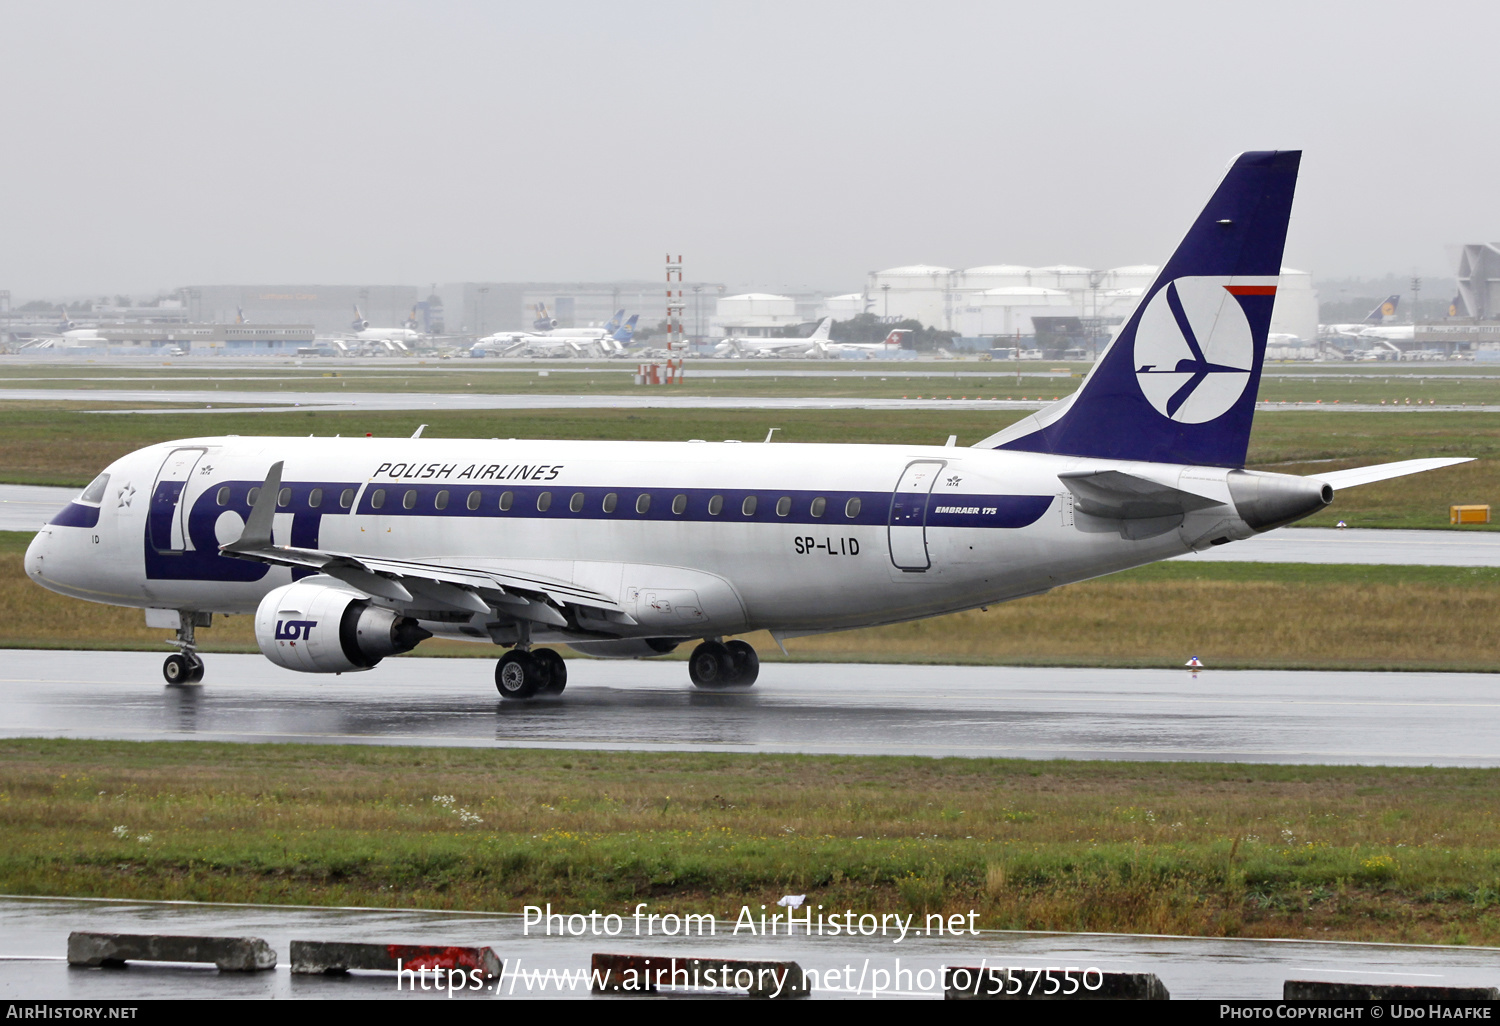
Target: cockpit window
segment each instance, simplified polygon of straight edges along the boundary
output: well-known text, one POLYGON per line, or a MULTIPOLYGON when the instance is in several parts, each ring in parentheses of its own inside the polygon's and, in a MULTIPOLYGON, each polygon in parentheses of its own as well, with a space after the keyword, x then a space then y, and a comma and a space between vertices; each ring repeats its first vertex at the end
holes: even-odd
POLYGON ((83 492, 78 501, 97 504, 102 502, 110 479, 110 474, 101 474, 92 481, 83 492))

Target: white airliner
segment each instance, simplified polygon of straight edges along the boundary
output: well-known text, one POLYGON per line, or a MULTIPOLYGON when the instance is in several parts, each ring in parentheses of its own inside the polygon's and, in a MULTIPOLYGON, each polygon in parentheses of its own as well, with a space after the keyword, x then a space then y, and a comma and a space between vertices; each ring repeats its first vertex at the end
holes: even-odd
POLYGON ((517 331, 503 331, 478 339, 470 349, 470 357, 496 356, 579 357, 603 356, 615 357, 624 355, 626 345, 632 340, 639 315, 633 315, 621 325, 624 312, 623 308, 604 326, 591 329, 565 329, 544 333, 517 331))
POLYGON ((786 339, 782 338, 730 337, 721 340, 715 348, 715 356, 731 358, 748 357, 779 357, 817 355, 822 347, 828 344, 832 318, 824 318, 810 336, 803 338, 786 339))
POLYGON ((1453 458, 1421 459, 1305 477, 1243 470, 1300 153, 1242 153, 1131 316, 1075 394, 967 448, 913 445, 770 444, 355 438, 209 437, 160 443, 116 460, 35 539, 24 557, 27 574, 45 588, 89 601, 145 608, 148 626, 175 629, 178 647, 163 669, 169 683, 201 679, 194 632, 218 614, 253 614, 258 646, 279 667, 326 674, 365 669, 434 635, 506 647, 495 669, 500 695, 518 699, 562 690, 567 667, 550 643, 601 656, 648 657, 694 641, 689 676, 700 687, 749 685, 759 672, 755 651, 734 635, 765 628, 780 642, 789 637, 925 618, 1041 593, 1062 585, 1237 540, 1290 523, 1327 506, 1339 489, 1466 461, 1453 458))
POLYGON ((407 325, 399 328, 371 328, 368 320, 364 318, 358 306, 354 305, 354 319, 350 325, 350 332, 343 338, 363 341, 381 343, 395 343, 403 349, 409 344, 420 341, 422 336, 413 326, 415 322, 415 309, 408 320, 407 325))
POLYGON ((834 356, 857 355, 868 357, 890 356, 901 349, 903 339, 912 333, 910 329, 892 329, 885 339, 877 343, 850 343, 828 342, 819 347, 818 356, 834 356))

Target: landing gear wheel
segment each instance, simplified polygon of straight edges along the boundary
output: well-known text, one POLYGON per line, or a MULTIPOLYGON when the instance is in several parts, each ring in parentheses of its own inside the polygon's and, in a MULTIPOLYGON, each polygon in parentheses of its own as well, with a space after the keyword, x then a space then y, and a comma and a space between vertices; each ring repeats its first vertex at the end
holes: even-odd
MULTIPOLYGON (((168 685, 179 685, 193 682, 194 666, 187 656, 176 652, 165 659, 162 672, 168 685)), ((196 669, 201 676, 202 669, 200 663, 196 669)))
POLYGON ((190 671, 187 683, 200 683, 204 677, 205 667, 203 660, 195 654, 187 654, 186 657, 190 665, 190 671))
POLYGON ((546 676, 543 665, 530 652, 513 650, 508 652, 498 661, 495 673, 496 686, 502 698, 518 700, 531 698, 544 685, 546 676))
POLYGON ((734 668, 733 678, 725 683, 732 686, 748 687, 754 684, 758 676, 759 666, 758 656, 753 647, 744 641, 733 640, 726 643, 725 647, 733 662, 734 668))
POLYGON ((730 683, 735 671, 735 662, 727 647, 719 642, 708 641, 699 645, 692 653, 689 660, 689 672, 691 680, 698 688, 715 689, 723 687, 730 683))
POLYGON ((542 667, 546 676, 546 682, 538 688, 536 695, 557 695, 562 693, 566 687, 568 672, 566 662, 555 650, 544 648, 532 650, 532 656, 542 667))

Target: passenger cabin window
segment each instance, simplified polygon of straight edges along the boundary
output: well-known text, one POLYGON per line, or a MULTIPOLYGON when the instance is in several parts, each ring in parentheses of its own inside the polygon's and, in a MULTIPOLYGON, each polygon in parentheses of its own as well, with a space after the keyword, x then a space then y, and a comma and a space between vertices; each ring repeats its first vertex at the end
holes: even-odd
POLYGON ((257 501, 261 490, 259 486, 256 486, 249 489, 247 493, 247 501, 252 507, 257 501))
POLYGON ((467 499, 467 508, 470 510, 477 510, 481 503, 481 492, 477 490, 470 492, 467 499))
POLYGON ((278 494, 278 506, 285 507, 289 506, 291 501, 292 491, 289 487, 283 487, 278 494))
POLYGON ((672 504, 672 512, 676 515, 681 515, 686 511, 688 500, 686 494, 679 494, 674 497, 672 504))
POLYGON ((724 502, 722 495, 713 495, 709 501, 708 506, 708 511, 711 516, 717 516, 721 513, 724 502))
POLYGON ((815 518, 821 518, 824 514, 827 503, 825 497, 816 497, 811 504, 810 509, 811 515, 815 518))
POLYGON ((346 509, 351 507, 355 493, 355 488, 346 488, 341 492, 340 499, 340 506, 346 509))
POLYGON ((381 509, 385 503, 386 494, 384 489, 376 489, 371 498, 371 508, 376 509, 381 509))
POLYGON ((651 502, 651 497, 649 493, 641 493, 638 497, 635 504, 635 509, 638 514, 646 514, 649 510, 651 502))
POLYGON ((435 497, 434 503, 436 510, 443 510, 447 508, 450 500, 450 492, 447 490, 440 490, 435 497))
POLYGON ((791 509, 792 501, 789 496, 783 496, 778 499, 776 507, 776 514, 780 517, 787 517, 791 509))
POLYGON ((538 497, 536 507, 539 512, 546 512, 550 507, 552 497, 550 492, 544 491, 538 497))
POLYGON ((747 516, 754 516, 757 506, 757 496, 751 495, 745 498, 742 504, 742 515, 747 516))
POLYGON ((408 490, 404 493, 402 503, 404 508, 409 510, 415 507, 417 500, 417 492, 414 490, 408 490))
POLYGON ((80 501, 90 503, 98 503, 102 502, 110 478, 110 474, 99 474, 86 488, 80 496, 80 501))
POLYGON ((506 491, 500 496, 499 503, 499 509, 502 511, 509 511, 512 507, 514 499, 514 493, 510 491, 506 491))
POLYGON ((585 503, 585 496, 583 492, 577 492, 572 495, 569 504, 569 508, 571 512, 577 513, 582 511, 585 503))
POLYGON ((602 511, 607 514, 613 513, 617 507, 617 497, 616 493, 607 493, 602 502, 602 511))
POLYGON ((223 486, 218 489, 216 496, 216 503, 220 506, 226 506, 230 498, 231 490, 228 486, 223 486))
POLYGON ((847 501, 845 509, 846 518, 852 519, 858 516, 861 508, 861 500, 857 496, 847 501))
POLYGON ((310 508, 316 508, 320 507, 323 499, 323 490, 320 488, 315 488, 309 493, 308 500, 308 504, 310 508))

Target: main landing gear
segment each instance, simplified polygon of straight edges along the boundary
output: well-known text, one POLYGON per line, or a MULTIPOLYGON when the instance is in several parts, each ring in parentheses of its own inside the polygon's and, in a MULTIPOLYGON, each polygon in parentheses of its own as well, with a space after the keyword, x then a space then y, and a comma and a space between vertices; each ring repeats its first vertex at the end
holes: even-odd
POLYGON ((165 658, 162 673, 168 685, 197 684, 203 679, 205 669, 203 661, 196 653, 195 630, 197 614, 190 612, 184 612, 180 614, 180 625, 177 629, 175 643, 181 651, 165 658))
POLYGON ((759 660, 754 648, 743 641, 735 640, 725 643, 709 639, 698 646, 691 655, 689 661, 689 673, 693 683, 701 689, 720 689, 734 687, 747 687, 754 684, 758 676, 759 660))
POLYGON ((567 679, 566 661, 555 650, 544 648, 523 650, 517 647, 506 653, 497 663, 495 674, 496 687, 503 698, 517 700, 530 698, 536 695, 558 695, 565 690, 567 679))

